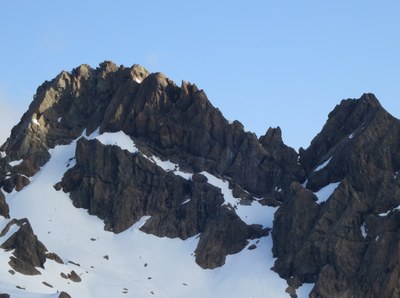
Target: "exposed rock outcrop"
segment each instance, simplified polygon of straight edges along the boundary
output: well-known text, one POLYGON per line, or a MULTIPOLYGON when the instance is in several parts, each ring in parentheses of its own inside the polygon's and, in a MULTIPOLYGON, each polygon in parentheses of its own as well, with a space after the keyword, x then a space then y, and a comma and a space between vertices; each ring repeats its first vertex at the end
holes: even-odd
POLYGON ((59 298, 71 298, 71 296, 67 293, 63 291, 61 292, 60 293, 58 297, 59 298))
POLYGON ((212 268, 223 265, 226 255, 238 252, 248 244, 247 239, 259 238, 266 235, 263 229, 246 225, 229 206, 223 205, 224 199, 219 189, 207 183, 207 178, 200 174, 194 174, 192 179, 185 179, 171 172, 166 172, 140 153, 131 153, 116 146, 105 146, 96 140, 87 140, 83 138, 77 142, 76 157, 76 165, 67 172, 62 181, 63 191, 69 192, 75 206, 84 208, 104 220, 106 229, 119 233, 130 227, 142 217, 148 215, 152 217, 140 228, 145 232, 160 236, 185 239, 202 233, 196 254, 196 260, 201 267, 212 268))
POLYGON ((48 149, 58 144, 65 144, 81 135, 84 129, 89 134, 99 127, 101 133, 107 131, 113 132, 121 130, 132 137, 143 146, 193 172, 204 170, 217 175, 228 176, 245 189, 258 196, 266 195, 273 192, 276 186, 288 188, 290 182, 294 180, 304 180, 304 172, 297 162, 296 153, 284 145, 280 137, 280 130, 273 136, 267 135, 259 142, 255 135, 244 131, 242 125, 236 120, 230 125, 218 109, 214 108, 208 100, 204 92, 194 85, 184 82, 180 88, 161 73, 150 74, 143 68, 134 64, 133 68, 118 67, 110 62, 104 62, 95 70, 84 64, 69 73, 63 72, 53 80, 39 87, 34 100, 18 125, 13 128, 11 136, 2 147, 10 160, 23 160, 15 172, 30 177, 49 159, 48 149))
POLYGON ((308 173, 307 189, 296 183, 292 184, 291 193, 275 215, 273 235, 274 244, 273 253, 278 257, 274 269, 284 278, 296 277, 303 282, 316 283, 310 297, 398 297, 400 292, 398 256, 400 252, 399 229, 399 222, 400 211, 396 209, 400 204, 400 185, 397 175, 400 165, 400 122, 387 113, 372 94, 365 94, 360 99, 342 101, 329 116, 328 120, 321 132, 312 142, 308 149, 300 151, 300 161, 308 173), (316 203, 318 199, 313 193, 335 182, 341 182, 325 202, 316 203), (396 257, 396 262, 389 258, 384 260, 380 257, 382 253, 396 257))
POLYGON ((9 218, 9 207, 7 203, 6 202, 4 194, 0 190, 0 216, 2 216, 6 218, 9 218))
POLYGON ((2 237, 6 235, 6 234, 13 225, 18 225, 18 230, 15 232, 6 240, 1 244, 0 248, 10 251, 13 250, 13 255, 10 259, 9 265, 15 270, 23 274, 32 275, 36 275, 41 273, 34 267, 41 267, 42 269, 46 259, 46 247, 41 243, 33 232, 31 225, 27 219, 23 219, 19 220, 13 219, 8 224, 3 230, 0 235, 2 237))

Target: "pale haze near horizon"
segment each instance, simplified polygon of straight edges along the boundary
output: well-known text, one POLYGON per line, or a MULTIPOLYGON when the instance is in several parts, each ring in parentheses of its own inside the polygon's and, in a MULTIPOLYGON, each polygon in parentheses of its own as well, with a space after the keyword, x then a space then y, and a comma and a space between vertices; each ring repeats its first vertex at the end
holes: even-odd
POLYGON ((0 116, 2 120, 0 135, 1 144, 9 136, 11 127, 16 124, 27 109, 38 86, 46 80, 50 80, 63 70, 69 71, 84 62, 96 68, 104 59, 128 66, 139 63, 153 72, 163 72, 180 86, 181 80, 190 81, 205 91, 212 104, 220 109, 227 119, 241 121, 246 129, 260 136, 270 127, 281 126, 285 143, 296 148, 308 146, 310 141, 321 129, 330 111, 344 98, 359 98, 364 92, 373 92, 389 112, 399 119, 400 107, 398 99, 400 75, 400 4, 396 1, 341 1, 282 1, 278 3, 271 1, 179 1, 157 2, 117 1, 108 4, 104 1, 79 1, 59 2, 44 0, 40 1, 14 1, 0 4, 3 13, 0 24, 2 66, 0 70, 0 116))

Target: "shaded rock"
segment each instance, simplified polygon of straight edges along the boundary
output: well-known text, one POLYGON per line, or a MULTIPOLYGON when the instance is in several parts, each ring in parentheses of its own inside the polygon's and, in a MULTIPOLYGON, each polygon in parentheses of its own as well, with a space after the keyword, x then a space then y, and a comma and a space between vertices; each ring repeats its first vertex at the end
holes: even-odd
POLYGON ((248 239, 253 239, 268 235, 268 231, 259 226, 254 225, 250 226, 246 225, 234 212, 226 208, 225 209, 221 209, 217 216, 210 218, 204 231, 200 236, 198 245, 195 251, 196 261, 202 268, 214 268, 222 266, 225 262, 226 255, 240 252, 248 243, 248 239))
POLYGON ((64 191, 69 192, 75 206, 88 209, 89 213, 97 215, 105 221, 106 228, 117 233, 124 231, 146 214, 153 216, 142 228, 142 230, 164 236, 186 238, 195 235, 204 224, 204 218, 195 219, 200 216, 203 209, 211 211, 223 202, 222 197, 219 190, 204 183, 186 180, 172 173, 168 173, 146 158, 139 154, 131 154, 114 146, 104 146, 97 141, 89 141, 82 139, 77 143, 77 164, 65 174, 62 181, 64 191), (196 207, 196 201, 207 190, 209 199, 199 202, 200 206, 196 207), (193 198, 190 204, 181 205, 187 196, 193 198), (187 225, 182 222, 186 217, 192 221, 187 220, 187 225))
MULTIPOLYGON (((59 144, 67 144, 82 134, 84 128, 89 133, 98 127, 110 102, 114 88, 114 80, 119 80, 122 86, 126 80, 133 80, 131 70, 126 68, 120 69, 110 62, 101 63, 98 69, 93 69, 86 65, 81 66, 70 73, 63 71, 54 79, 41 85, 37 90, 35 97, 28 110, 22 117, 21 121, 12 130, 11 135, 1 148, 13 160, 24 159, 16 171, 27 176, 33 176, 50 158, 49 149, 59 144)), ((141 75, 145 70, 135 72, 136 76, 141 75)))
POLYGON ((257 248, 258 247, 254 244, 253 244, 249 246, 248 249, 249 250, 253 250, 257 248))
POLYGON ((13 257, 11 257, 9 263, 12 268, 18 272, 29 275, 36 275, 41 273, 34 267, 42 267, 46 260, 46 247, 38 240, 31 227, 27 219, 16 220, 14 219, 6 227, 1 234, 4 234, 4 231, 10 228, 10 225, 16 224, 20 228, 6 240, 0 247, 8 251, 13 250, 13 257))
POLYGON ((242 222, 232 210, 227 216, 227 206, 222 206, 223 198, 219 189, 207 183, 207 179, 201 175, 194 175, 193 180, 187 180, 170 172, 166 172, 140 154, 132 154, 115 146, 105 146, 96 140, 89 141, 85 139, 80 139, 77 144, 76 165, 65 173, 62 182, 63 190, 69 192, 75 206, 88 209, 89 213, 97 215, 105 221, 105 227, 117 233, 125 230, 145 215, 151 215, 150 219, 142 226, 141 230, 160 236, 187 238, 203 232, 205 239, 198 245, 209 251, 203 257, 199 249, 197 261, 202 267, 222 265, 227 254, 236 253, 245 247, 248 238, 266 236, 261 227, 249 226, 242 222), (226 238, 216 239, 217 235, 227 232, 226 238), (191 198, 188 203, 182 204, 187 198, 191 198), (221 230, 215 231, 215 225, 219 226, 221 230), (217 244, 211 248, 211 243, 217 244))
POLYGON ((235 185, 232 190, 232 193, 233 197, 237 198, 241 198, 241 204, 246 205, 250 205, 253 200, 254 200, 253 196, 249 193, 243 190, 240 186, 236 185, 235 185))
POLYGON ((63 291, 61 292, 60 293, 58 297, 59 298, 71 298, 71 296, 67 293, 63 291))
POLYGON ((18 175, 14 177, 14 183, 16 191, 19 191, 24 187, 30 183, 30 179, 24 176, 18 175))
POLYGON ((2 216, 6 218, 9 218, 9 207, 7 203, 6 202, 5 197, 1 190, 0 191, 0 216, 2 216))
POLYGON ((247 239, 249 238, 248 226, 240 220, 236 214, 226 209, 223 209, 221 214, 209 220, 205 230, 201 235, 195 252, 196 258, 196 262, 203 268, 214 268, 222 266, 225 262, 226 255, 236 253, 242 250, 248 243, 247 239))
POLYGON ((355 136, 363 130, 376 115, 376 113, 381 113, 383 109, 373 94, 364 94, 359 100, 351 99, 344 100, 328 115, 328 119, 322 130, 312 141, 309 147, 305 151, 302 147, 300 150, 300 158, 301 163, 306 169, 308 173, 317 165, 320 164, 322 159, 339 143, 344 139, 350 136, 355 136))
POLYGON ((62 278, 67 279, 68 279, 68 277, 65 273, 61 272, 60 275, 62 278))
POLYGON ((82 280, 80 276, 73 270, 72 269, 71 274, 70 272, 67 276, 69 277, 67 278, 74 282, 81 282, 82 280))
POLYGON ((72 264, 76 266, 80 267, 80 264, 72 261, 70 260, 67 262, 70 264, 72 264))
POLYGON ((57 183, 53 185, 53 187, 56 191, 60 191, 62 188, 62 183, 61 182, 57 182, 57 183))
POLYGON ((52 288, 54 287, 50 284, 46 282, 41 282, 46 286, 52 288))
MULTIPOLYGON (((281 277, 287 279, 294 275, 294 264, 298 258, 305 268, 296 268, 296 271, 302 272, 304 279, 308 282, 314 282, 318 273, 318 264, 315 264, 317 255, 314 255, 310 252, 314 249, 309 245, 313 244, 307 241, 310 235, 310 230, 315 226, 320 207, 316 202, 314 194, 308 190, 303 188, 299 183, 294 182, 291 187, 291 191, 288 198, 276 212, 274 218, 274 228, 272 232, 273 246, 273 254, 277 259, 274 266, 274 270, 278 272, 281 277), (309 254, 301 253, 307 248, 310 250, 309 254), (304 255, 307 258, 303 260, 304 255)), ((326 260, 319 261, 322 263, 326 260)))
POLYGON ((16 271, 21 273, 25 275, 39 275, 41 274, 40 271, 35 268, 35 267, 21 259, 11 256, 10 258, 9 265, 16 271))
POLYGON ((108 60, 95 69, 83 64, 70 73, 63 71, 53 80, 45 83, 38 88, 34 100, 18 125, 13 128, 10 138, 1 148, 14 160, 24 159, 16 169, 17 173, 31 177, 51 158, 47 150, 59 144, 67 144, 81 135, 84 130, 89 134, 99 127, 101 131, 123 131, 135 139, 143 141, 148 148, 194 172, 205 170, 214 174, 231 177, 235 183, 258 196, 267 195, 275 186, 286 187, 294 180, 304 180, 304 172, 297 162, 297 153, 282 143, 280 129, 270 130, 259 141, 255 135, 244 131, 243 126, 236 120, 230 125, 219 110, 212 106, 203 90, 199 90, 196 86, 185 82, 179 87, 164 75, 160 73, 149 74, 144 68, 136 65, 130 68, 118 67, 108 60))
POLYGON ((264 206, 278 207, 279 206, 282 204, 281 200, 278 200, 275 196, 271 195, 265 197, 260 200, 259 199, 259 203, 263 205, 264 206))
POLYGON ((309 174, 306 189, 296 182, 292 184, 290 195, 275 214, 274 227, 272 234, 274 243, 273 252, 277 258, 274 268, 282 278, 296 277, 300 282, 316 283, 310 297, 395 297, 399 295, 400 287, 395 281, 399 281, 398 257, 385 259, 383 255, 398 255, 399 245, 398 239, 392 238, 399 231, 398 210, 394 209, 400 205, 400 186, 397 182, 396 173, 400 167, 400 157, 398 153, 400 146, 400 122, 385 111, 372 94, 366 94, 357 100, 345 100, 330 113, 327 123, 308 148, 300 151, 301 163, 309 174), (313 192, 335 182, 341 182, 325 203, 317 204, 313 192))
POLYGON ((62 260, 57 254, 53 253, 46 253, 46 258, 49 259, 53 260, 60 264, 64 264, 64 262, 62 260))

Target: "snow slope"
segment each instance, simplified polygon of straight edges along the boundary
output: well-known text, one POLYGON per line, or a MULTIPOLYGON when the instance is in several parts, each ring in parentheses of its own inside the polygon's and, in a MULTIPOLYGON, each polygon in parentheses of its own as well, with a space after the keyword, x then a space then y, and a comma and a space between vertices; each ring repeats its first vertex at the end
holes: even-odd
MULTIPOLYGON (((27 276, 17 273, 13 275, 9 273, 10 267, 8 263, 11 252, 0 251, 0 292, 8 293, 13 297, 58 297, 57 292, 64 291, 75 297, 218 297, 257 297, 270 298, 289 297, 285 290, 287 286, 286 282, 270 269, 274 262, 271 251, 272 243, 270 236, 251 241, 248 245, 257 244, 257 249, 252 250, 244 249, 239 253, 227 257, 225 266, 212 270, 203 270, 195 262, 194 253, 198 240, 196 236, 184 241, 177 239, 161 238, 141 232, 139 229, 149 217, 144 217, 131 228, 120 234, 115 234, 104 230, 104 223, 95 216, 90 216, 85 209, 76 209, 66 193, 54 190, 53 185, 60 181, 65 171, 72 166, 75 154, 76 140, 70 144, 52 149, 50 161, 31 179, 31 183, 20 192, 14 192, 6 196, 11 218, 28 218, 35 233, 50 252, 54 252, 62 258, 64 265, 47 259, 44 269, 38 268, 42 274, 37 276, 27 276), (73 269, 83 280, 77 283, 61 277, 61 273, 69 274, 73 269), (46 286, 43 282, 49 283, 52 287, 46 286)), ((239 206, 224 181, 205 172, 209 182, 220 188, 225 197, 225 203, 231 205, 246 223, 257 223, 271 227, 275 209, 271 207, 264 207, 256 202, 249 206, 239 206)), ((121 132, 114 134, 93 134, 88 138, 96 138, 106 144, 116 144, 132 152, 138 151, 132 140, 121 132)), ((162 161, 156 157, 148 157, 166 170, 172 170, 190 180, 191 174, 179 171, 179 167, 169 162, 162 161)), ((304 285, 299 293, 299 297, 307 297, 312 285, 304 285)), ((0 228, 4 227, 9 220, 0 217, 0 228)), ((0 239, 1 244, 13 231, 0 239)))

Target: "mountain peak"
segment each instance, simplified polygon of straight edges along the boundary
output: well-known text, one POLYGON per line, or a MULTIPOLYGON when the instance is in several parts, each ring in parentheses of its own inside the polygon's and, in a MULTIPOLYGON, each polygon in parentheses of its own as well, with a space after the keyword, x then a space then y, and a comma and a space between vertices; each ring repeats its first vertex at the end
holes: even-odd
POLYGON ((363 259, 364 255, 373 256, 381 251, 398 257, 398 220, 400 159, 398 155, 400 123, 383 109, 373 94, 365 94, 359 99, 344 99, 329 115, 327 122, 308 148, 297 152, 283 143, 281 127, 271 128, 260 138, 244 129, 239 121, 228 122, 196 85, 183 81, 180 87, 162 73, 151 73, 138 64, 128 68, 105 61, 95 68, 83 64, 69 72, 65 71, 39 87, 32 103, 3 146, 0 158, 0 219, 2 248, 19 251, 4 257, 11 259, 4 276, 0 270, 0 283, 5 279, 15 288, 10 272, 19 271, 28 265, 29 272, 46 275, 46 281, 33 288, 44 293, 66 290, 73 296, 114 296, 121 292, 127 294, 132 285, 141 297, 148 297, 150 288, 165 296, 218 296, 232 289, 236 297, 265 297, 264 286, 268 277, 284 294, 287 280, 289 287, 286 291, 294 297, 303 290, 296 289, 303 283, 315 283, 311 296, 330 297, 353 296, 364 297, 372 290, 389 298, 397 286, 391 284, 398 269, 398 258, 393 263, 380 257, 363 259), (273 252, 277 258, 273 268, 285 281, 264 267, 272 267, 270 232, 272 226, 273 252), (370 282, 375 276, 383 276, 384 283, 370 282), (209 287, 208 280, 225 280, 209 287), (183 279, 178 289, 169 285, 183 279), (53 276, 49 270, 55 265, 58 272, 53 276), (30 254, 32 246, 38 248, 35 255, 30 254), (47 266, 54 259, 61 261, 47 266), (113 281, 104 283, 104 276, 113 281), (31 239, 24 245, 23 239, 31 239))
POLYGON ((357 100, 361 103, 365 105, 368 105, 377 108, 381 107, 381 105, 377 98, 376 97, 373 93, 365 93, 357 100))
POLYGON ((321 162, 321 159, 325 159, 331 149, 356 132, 364 131, 373 124, 384 126, 393 121, 393 117, 383 108, 373 93, 365 93, 358 99, 347 99, 340 102, 328 116, 328 119, 322 129, 312 141, 310 145, 306 150, 302 148, 300 149, 301 161, 306 170, 310 171, 321 162))
POLYGON ((399 234, 399 225, 393 226, 393 221, 398 221, 400 216, 400 187, 399 180, 400 158, 398 151, 400 140, 400 122, 383 109, 379 102, 373 94, 364 94, 361 98, 344 100, 330 113, 327 121, 321 131, 313 140, 308 148, 300 150, 300 162, 307 172, 307 181, 301 186, 291 188, 291 192, 275 215, 273 234, 274 240, 274 251, 278 257, 274 267, 277 272, 294 280, 316 282, 312 293, 319 297, 346 297, 349 292, 358 297, 397 297, 400 289, 389 281, 393 278, 398 279, 398 274, 391 269, 383 270, 389 266, 400 267, 384 259, 383 255, 392 254, 391 251, 399 252, 399 240, 384 236, 385 231, 391 230, 395 236, 399 234), (288 249, 288 239, 292 239, 291 245, 288 249))

